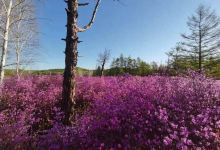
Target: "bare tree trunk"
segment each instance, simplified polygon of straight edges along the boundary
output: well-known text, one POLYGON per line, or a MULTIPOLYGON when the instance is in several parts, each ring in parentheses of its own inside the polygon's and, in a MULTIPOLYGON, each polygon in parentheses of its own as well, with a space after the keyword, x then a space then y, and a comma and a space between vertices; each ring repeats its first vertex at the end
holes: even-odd
POLYGON ((101 77, 104 76, 104 72, 105 60, 104 60, 102 64, 101 71, 101 76, 100 74, 101 77))
POLYGON ((10 0, 9 5, 7 9, 6 24, 5 26, 4 37, 3 41, 2 54, 0 65, 0 84, 4 83, 3 82, 4 76, 4 67, 6 62, 8 47, 9 32, 10 26, 10 18, 12 6, 12 0, 10 0))
MULTIPOLYGON (((209 63, 213 61, 209 59, 212 58, 218 60, 219 55, 219 51, 220 45, 219 46, 220 36, 220 18, 216 13, 216 12, 210 9, 210 8, 203 5, 200 5, 194 14, 190 17, 189 18, 187 22, 187 25, 191 33, 188 35, 183 34, 182 37, 186 40, 182 44, 183 47, 181 51, 180 57, 181 57, 189 61, 189 63, 193 63, 191 65, 195 67, 200 73, 206 68, 209 73, 210 71, 210 67, 209 63)), ((211 65, 214 69, 216 66, 211 65)))
POLYGON ((16 49, 16 74, 19 79, 20 77, 19 71, 20 67, 20 58, 19 51, 20 50, 16 49))
POLYGON ((78 32, 83 32, 87 30, 91 27, 94 22, 97 10, 101 0, 97 0, 97 2, 94 9, 92 17, 90 21, 87 25, 82 28, 79 27, 77 23, 78 15, 78 6, 86 6, 90 3, 78 3, 78 0, 64 0, 67 4, 67 10, 66 8, 67 16, 67 34, 66 39, 62 39, 66 41, 65 58, 65 68, 64 72, 63 89, 62 98, 63 96, 62 105, 61 107, 64 112, 65 117, 64 118, 63 123, 66 125, 71 125, 71 120, 73 119, 74 121, 75 117, 75 109, 76 99, 75 95, 76 83, 76 74, 78 55, 78 51, 77 46, 79 41, 78 40, 78 32))
MULTIPOLYGON (((21 45, 20 47, 20 42, 21 36, 20 38, 21 34, 20 36, 19 33, 17 33, 16 36, 15 50, 16 52, 16 74, 18 78, 20 77, 19 72, 20 67, 19 69, 20 66, 20 57, 21 49, 20 51, 21 45)), ((18 20, 19 20, 17 24, 16 23, 17 28, 14 30, 18 30, 16 31, 18 32, 20 31, 20 27, 21 23, 23 12, 22 13, 20 12, 19 11, 18 20)))
POLYGON ((67 13, 67 29, 66 46, 65 55, 66 53, 65 64, 64 78, 63 85, 63 104, 62 109, 63 109, 65 113, 64 124, 68 125, 71 124, 71 118, 74 117, 70 115, 74 114, 75 97, 76 79, 75 81, 76 74, 76 70, 78 54, 77 46, 78 42, 77 28, 78 8, 78 0, 71 0, 67 1, 68 9, 66 9, 67 13))
POLYGON ((104 69, 107 62, 109 61, 110 57, 110 50, 105 49, 105 51, 104 52, 99 54, 99 57, 97 61, 98 61, 99 65, 101 65, 101 70, 99 71, 101 71, 99 75, 101 78, 104 74, 104 69))
POLYGON ((203 72, 202 71, 202 35, 201 22, 202 19, 201 18, 202 16, 200 12, 199 21, 200 21, 199 26, 199 53, 198 51, 199 55, 199 73, 203 72))
POLYGON ((201 42, 202 44, 201 39, 202 41, 201 36, 201 30, 200 32, 200 36, 199 39, 200 37, 199 42, 199 73, 203 72, 202 71, 202 49, 201 42))

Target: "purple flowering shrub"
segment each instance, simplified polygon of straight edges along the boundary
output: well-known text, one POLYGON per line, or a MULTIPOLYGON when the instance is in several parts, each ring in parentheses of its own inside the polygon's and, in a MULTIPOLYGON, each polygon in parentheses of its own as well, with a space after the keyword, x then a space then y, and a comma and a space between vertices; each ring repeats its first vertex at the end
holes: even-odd
POLYGON ((21 146, 29 146, 33 144, 33 138, 39 134, 44 130, 49 129, 53 126, 53 122, 58 118, 59 114, 59 109, 55 106, 60 98, 61 89, 60 86, 62 77, 41 77, 27 77, 29 78, 19 80, 15 79, 8 79, 5 84, 1 91, 0 99, 3 106, 0 112, 0 149, 20 149, 21 146))
POLYGON ((195 73, 191 73, 190 77, 163 77, 159 76, 145 77, 134 77, 130 76, 97 78, 95 77, 79 77, 77 80, 77 89, 78 115, 75 124, 70 127, 66 127, 61 124, 62 113, 59 108, 59 102, 61 99, 61 93, 62 77, 58 76, 50 76, 30 77, 20 80, 12 79, 8 79, 2 89, 0 99, 0 149, 31 149, 98 149, 102 150, 109 149, 113 150, 128 149, 219 149, 220 147, 220 82, 209 79, 195 73))

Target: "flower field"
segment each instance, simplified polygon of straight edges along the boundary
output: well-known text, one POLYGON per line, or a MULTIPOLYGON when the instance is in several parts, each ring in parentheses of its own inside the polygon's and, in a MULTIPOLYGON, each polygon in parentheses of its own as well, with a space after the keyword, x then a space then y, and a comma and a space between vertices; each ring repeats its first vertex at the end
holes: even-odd
POLYGON ((55 150, 72 149, 87 150, 129 150, 162 149, 196 149, 200 150, 205 149, 220 149, 220 83, 216 81, 195 73, 191 73, 191 75, 186 77, 164 77, 160 76, 138 77, 129 76, 129 75, 117 77, 81 77, 77 78, 77 119, 73 125, 68 127, 62 125, 61 120, 63 115, 60 110, 60 106, 62 87, 62 76, 32 76, 23 78, 19 80, 14 78, 6 79, 4 86, 1 88, 0 103, 0 149, 38 149, 42 150, 46 149, 55 150))

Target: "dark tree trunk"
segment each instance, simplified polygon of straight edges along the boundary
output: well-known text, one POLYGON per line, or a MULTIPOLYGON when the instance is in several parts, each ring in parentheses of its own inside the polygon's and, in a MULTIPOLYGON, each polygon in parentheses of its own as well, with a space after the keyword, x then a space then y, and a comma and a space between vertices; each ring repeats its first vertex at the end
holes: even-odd
POLYGON ((105 62, 107 61, 104 60, 102 64, 101 71, 101 76, 100 74, 101 77, 104 76, 104 70, 105 62))
MULTIPOLYGON (((212 72, 208 66, 207 67, 207 63, 211 62, 210 58, 218 59, 218 51, 220 47, 219 43, 220 37, 220 18, 216 13, 216 12, 203 5, 200 5, 196 11, 196 13, 190 17, 187 23, 187 25, 191 33, 188 35, 183 34, 182 36, 185 40, 185 42, 183 42, 183 48, 180 52, 180 56, 185 59, 190 61, 192 66, 196 68, 200 73, 205 69, 210 73, 212 72)), ((216 67, 212 65, 211 66, 213 70, 216 67)))
POLYGON ((63 97, 61 105, 61 107, 64 112, 65 117, 64 118, 63 123, 66 125, 71 125, 71 121, 75 121, 75 110, 76 100, 75 96, 76 82, 76 74, 78 54, 77 46, 79 41, 78 40, 78 32, 83 32, 87 30, 91 27, 94 22, 97 10, 101 1, 102 0, 97 0, 97 2, 94 9, 92 17, 90 21, 87 25, 82 28, 78 27, 77 23, 78 15, 78 6, 86 6, 90 3, 78 3, 78 0, 64 0, 67 4, 67 10, 66 8, 67 16, 67 26, 66 24, 67 30, 67 34, 66 39, 62 39, 66 41, 65 58, 65 67, 64 74, 63 87, 63 91, 62 95, 63 97))
POLYGON ((67 34, 66 38, 65 61, 64 79, 63 82, 63 91, 62 95, 63 95, 62 105, 62 109, 64 112, 65 116, 63 122, 66 126, 71 124, 71 119, 74 119, 74 114, 75 108, 74 108, 76 101, 75 97, 76 79, 76 71, 78 54, 77 47, 78 42, 78 38, 77 33, 78 33, 76 24, 77 26, 78 10, 78 0, 70 0, 66 1, 69 9, 66 9, 67 13, 67 34))

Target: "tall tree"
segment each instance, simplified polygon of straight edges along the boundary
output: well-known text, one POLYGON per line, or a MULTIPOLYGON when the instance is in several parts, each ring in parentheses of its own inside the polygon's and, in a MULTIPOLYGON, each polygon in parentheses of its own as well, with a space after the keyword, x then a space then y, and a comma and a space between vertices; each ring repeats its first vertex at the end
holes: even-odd
POLYGON ((15 24, 12 26, 11 35, 12 42, 11 47, 15 52, 15 59, 16 73, 19 78, 20 75, 20 67, 23 65, 27 65, 33 62, 36 57, 36 49, 38 45, 38 34, 37 21, 35 15, 35 10, 34 5, 32 0, 25 0, 18 6, 17 7, 13 12, 12 19, 17 20, 15 24))
POLYGON ((101 66, 100 74, 101 78, 104 74, 104 71, 106 63, 108 63, 108 62, 110 58, 110 50, 105 49, 105 51, 104 52, 99 54, 98 59, 99 60, 97 60, 100 66, 101 66))
POLYGON ((4 83, 3 82, 4 76, 4 69, 6 62, 8 50, 8 44, 9 38, 10 26, 12 21, 11 20, 11 14, 13 6, 13 0, 6 1, 2 0, 0 4, 1 4, 2 9, 0 10, 2 11, 1 14, 1 36, 2 40, 1 51, 2 55, 1 53, 0 68, 0 84, 4 83))
POLYGON ((217 58, 218 54, 218 51, 220 47, 220 18, 216 15, 215 11, 210 10, 210 8, 208 8, 202 5, 200 5, 196 11, 196 13, 190 17, 187 23, 189 29, 191 33, 189 35, 183 34, 182 37, 184 38, 185 42, 183 42, 183 47, 182 51, 186 58, 193 60, 194 63, 199 70, 201 73, 201 71, 205 66, 204 67, 204 62, 205 62, 212 57, 213 58, 217 58))
POLYGON ((67 4, 66 13, 67 11, 67 26, 66 24, 67 30, 67 35, 65 39, 62 40, 66 41, 65 57, 65 68, 64 73, 63 88, 63 92, 62 109, 64 112, 65 117, 63 122, 67 125, 71 124, 71 119, 74 118, 75 107, 76 101, 75 97, 76 79, 76 71, 78 56, 78 48, 77 46, 80 41, 79 42, 78 34, 79 32, 83 32, 87 30, 91 27, 94 22, 98 8, 100 4, 101 0, 97 0, 91 19, 87 25, 82 28, 78 26, 78 7, 81 6, 86 6, 90 3, 79 3, 78 0, 64 0, 67 4))
POLYGON ((17 64, 16 65, 18 69, 16 70, 19 70, 20 58, 19 60, 21 54, 21 50, 28 45, 30 45, 29 41, 32 39, 30 36, 27 37, 26 35, 30 35, 31 31, 32 32, 30 28, 27 28, 27 26, 33 26, 33 21, 29 21, 34 19, 29 16, 33 17, 33 5, 32 0, 1 0, 0 3, 0 39, 1 43, 0 72, 0 84, 3 83, 4 75, 4 70, 6 66, 13 65, 17 64), (8 64, 6 64, 9 48, 15 49, 16 51, 16 63, 8 64), (21 36, 21 32, 22 30, 23 34, 21 36))

